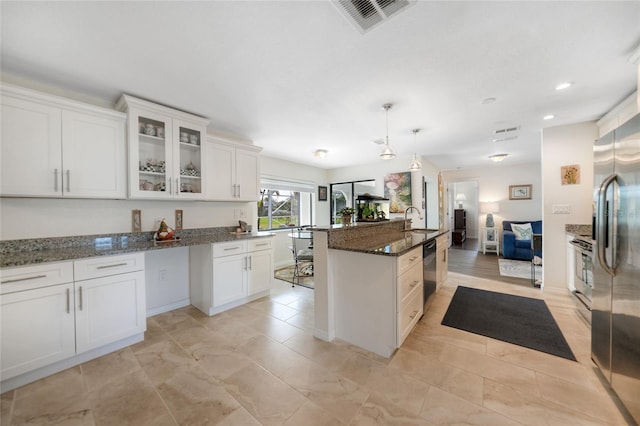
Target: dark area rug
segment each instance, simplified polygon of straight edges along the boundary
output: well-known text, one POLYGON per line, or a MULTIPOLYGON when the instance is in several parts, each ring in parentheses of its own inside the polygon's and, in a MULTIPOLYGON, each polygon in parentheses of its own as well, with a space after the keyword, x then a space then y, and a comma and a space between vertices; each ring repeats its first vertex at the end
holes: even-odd
MULTIPOLYGON (((314 281, 311 262, 304 262, 300 264, 301 276, 295 278, 295 285, 299 285, 305 287, 313 289, 314 287, 314 281)), ((294 284, 294 279, 293 275, 294 271, 294 266, 288 266, 275 270, 274 275, 275 278, 281 280, 294 284)))
POLYGON ((543 300, 536 299, 465 287, 459 285, 453 297, 441 324, 451 327, 540 351, 575 361, 576 359, 547 306, 543 300))

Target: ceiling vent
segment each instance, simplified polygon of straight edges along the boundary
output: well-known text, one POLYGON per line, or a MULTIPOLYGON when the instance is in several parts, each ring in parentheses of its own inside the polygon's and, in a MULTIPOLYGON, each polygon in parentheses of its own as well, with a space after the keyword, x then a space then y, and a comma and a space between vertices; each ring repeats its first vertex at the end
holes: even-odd
POLYGON ((359 32, 364 33, 370 30, 388 19, 392 16, 412 5, 415 4, 416 0, 330 0, 341 13, 359 32))
POLYGON ((513 127, 502 129, 495 130, 494 133, 498 135, 498 134, 502 134, 514 132, 518 131, 520 128, 520 126, 517 126, 513 127))

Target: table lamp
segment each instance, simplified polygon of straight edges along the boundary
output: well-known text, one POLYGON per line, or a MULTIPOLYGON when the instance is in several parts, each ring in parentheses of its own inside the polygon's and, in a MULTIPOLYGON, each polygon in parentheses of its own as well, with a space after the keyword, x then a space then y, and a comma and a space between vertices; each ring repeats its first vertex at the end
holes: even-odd
POLYGON ((455 200, 459 202, 459 209, 462 209, 463 207, 463 201, 466 201, 466 197, 465 194, 461 193, 457 193, 455 200))
POLYGON ((493 213, 499 213, 499 204, 496 202, 486 202, 481 204, 481 212, 486 214, 486 219, 485 226, 488 228, 492 228, 495 226, 494 222, 493 213))

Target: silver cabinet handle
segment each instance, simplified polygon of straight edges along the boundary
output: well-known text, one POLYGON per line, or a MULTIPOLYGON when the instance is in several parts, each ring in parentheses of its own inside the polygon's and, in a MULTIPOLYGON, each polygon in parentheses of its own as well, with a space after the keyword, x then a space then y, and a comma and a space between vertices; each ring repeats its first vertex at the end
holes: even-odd
POLYGON ((47 277, 47 275, 45 273, 44 275, 40 275, 27 277, 19 278, 4 280, 0 283, 5 284, 17 282, 30 280, 34 279, 38 279, 47 277))
POLYGON ((169 183, 168 192, 170 194, 172 194, 172 182, 171 178, 166 179, 168 180, 168 185, 169 183))
POLYGON ((241 198, 241 187, 239 183, 237 186, 237 198, 241 198))
POLYGON ((418 310, 414 310, 412 314, 413 315, 408 316, 411 318, 409 319, 414 319, 418 313, 419 312, 418 310))
POLYGON ((248 268, 246 269, 251 270, 252 268, 252 260, 251 256, 248 256, 247 259, 248 264, 248 268))
POLYGON ((410 258, 410 262, 412 262, 416 260, 416 258, 417 260, 419 256, 414 256, 410 258))
POLYGON ((67 192, 70 192, 70 169, 67 169, 67 180, 66 178, 67 184, 67 192))
POLYGON ((69 314, 70 312, 70 290, 68 287, 66 290, 66 313, 69 314))
POLYGON ((237 185, 235 184, 233 184, 233 197, 236 198, 237 196, 237 185))
POLYGON ((58 170, 56 167, 54 170, 54 191, 57 192, 58 190, 58 170))
POLYGON ((175 179, 176 183, 176 193, 179 193, 180 191, 179 178, 177 178, 175 179))
POLYGON ((239 247, 231 247, 229 248, 224 248, 224 251, 227 251, 238 250, 241 248, 239 247))
POLYGON ((83 297, 82 286, 80 286, 79 289, 79 310, 82 311, 83 309, 83 297))
POLYGON ((125 261, 124 263, 120 263, 108 265, 102 265, 97 267, 96 269, 103 269, 117 267, 123 266, 127 266, 127 264, 125 261))
POLYGON ((256 244, 256 247, 261 246, 266 246, 270 244, 268 243, 259 243, 261 244, 256 244))

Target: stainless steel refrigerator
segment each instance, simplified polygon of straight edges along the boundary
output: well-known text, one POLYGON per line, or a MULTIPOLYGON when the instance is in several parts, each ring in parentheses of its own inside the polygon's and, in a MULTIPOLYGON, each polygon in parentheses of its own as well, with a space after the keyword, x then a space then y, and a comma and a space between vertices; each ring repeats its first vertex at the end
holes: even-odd
POLYGON ((592 298, 592 357, 604 376, 636 422, 640 423, 640 114, 600 139, 594 144, 594 190, 595 216, 594 235, 595 239, 593 268, 594 280, 592 298))

